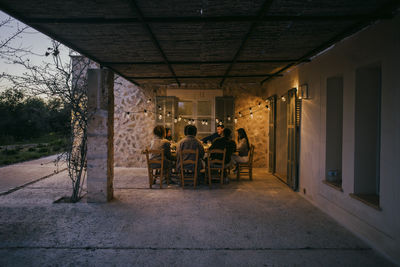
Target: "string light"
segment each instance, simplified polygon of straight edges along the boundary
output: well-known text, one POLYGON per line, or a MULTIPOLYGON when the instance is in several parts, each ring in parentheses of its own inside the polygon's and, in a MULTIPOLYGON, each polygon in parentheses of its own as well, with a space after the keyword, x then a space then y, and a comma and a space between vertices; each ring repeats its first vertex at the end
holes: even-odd
POLYGON ((227 120, 230 121, 231 121, 231 118, 228 114, 227 120))
POLYGON ((251 111, 250 116, 250 118, 253 119, 253 113, 251 111))
POLYGON ((261 102, 258 103, 258 108, 262 107, 261 106, 261 102))
POLYGON ((235 116, 234 121, 236 124, 237 122, 237 118, 235 116))
POLYGON ((145 102, 150 103, 151 102, 151 98, 150 98, 145 102))
POLYGON ((219 119, 218 118, 215 120, 217 124, 219 123, 219 119))
POLYGON ((179 122, 178 121, 177 117, 175 117, 174 122, 175 123, 179 122))
POLYGON ((178 121, 180 122, 182 119, 181 115, 180 117, 179 115, 178 121))
POLYGON ((145 108, 144 113, 146 117, 148 114, 147 110, 145 108))
POLYGON ((171 112, 168 112, 167 115, 169 118, 171 116, 171 112))
POLYGON ((270 109, 269 105, 267 105, 265 106, 267 110, 271 110, 270 109))
POLYGON ((243 117, 242 116, 241 112, 237 113, 239 114, 239 117, 243 117))
POLYGON ((160 113, 158 117, 160 121, 161 119, 162 121, 162 114, 160 113))
POLYGON ((284 102, 286 102, 286 100, 285 96, 281 96, 281 100, 284 102))
POLYGON ((162 108, 159 104, 158 108, 161 112, 162 108))
POLYGON ((223 124, 221 120, 219 123, 219 125, 222 125, 223 124))
POLYGON ((208 121, 206 119, 205 124, 206 125, 208 125, 208 121))

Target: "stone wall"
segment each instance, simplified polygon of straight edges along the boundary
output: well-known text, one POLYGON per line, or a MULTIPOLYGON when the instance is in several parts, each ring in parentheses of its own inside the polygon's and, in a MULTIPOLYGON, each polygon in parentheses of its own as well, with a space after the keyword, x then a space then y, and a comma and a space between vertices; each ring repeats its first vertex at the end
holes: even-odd
POLYGON ((268 137, 268 131, 269 115, 268 111, 265 107, 266 103, 261 86, 254 84, 244 85, 246 84, 229 84, 224 90, 224 95, 229 96, 233 96, 235 101, 235 113, 238 119, 235 129, 244 128, 248 136, 250 143, 255 146, 255 152, 253 162, 255 167, 268 167, 268 146, 269 142, 268 137), (241 118, 237 116, 238 112, 240 111, 244 114, 249 114, 249 107, 253 107, 253 120, 248 115, 241 118), (261 107, 258 109, 258 103, 261 103, 261 107))
MULTIPOLYGON (((155 125, 155 118, 153 112, 155 108, 155 100, 156 96, 165 96, 168 89, 209 90, 221 89, 211 84, 184 84, 180 87, 174 86, 151 86, 147 85, 139 87, 119 76, 115 76, 114 91, 115 102, 114 119, 114 158, 115 166, 130 167, 146 167, 146 161, 144 155, 140 152, 149 145, 153 137, 152 131, 155 125), (150 113, 146 116, 143 111, 146 109, 150 113), (153 100, 148 103, 148 99, 153 100)), ((252 119, 248 116, 241 118, 238 117, 238 122, 235 129, 244 128, 248 135, 251 144, 255 145, 254 167, 267 167, 268 153, 268 112, 265 107, 265 96, 261 87, 256 84, 243 84, 227 83, 224 87, 223 91, 225 96, 233 96, 235 101, 235 112, 241 111, 245 114, 248 114, 248 107, 254 107, 254 118, 252 119), (260 109, 257 106, 259 102, 263 103, 260 109)), ((97 63, 91 62, 90 68, 98 68, 97 63)), ((235 142, 237 139, 235 130, 235 142)), ((75 60, 81 59, 76 57, 75 60)))
MULTIPOLYGON (((155 125, 154 114, 144 115, 143 110, 146 109, 150 111, 154 111, 154 100, 156 95, 161 96, 166 95, 166 90, 171 89, 177 89, 177 86, 148 86, 140 87, 136 86, 122 78, 117 78, 115 85, 115 134, 114 138, 115 154, 115 166, 140 167, 146 167, 145 157, 140 153, 150 142, 152 138, 152 130, 155 125), (151 103, 146 103, 149 98, 153 100, 151 103)), ((255 145, 254 167, 267 167, 268 151, 268 112, 265 106, 265 98, 262 97, 262 88, 254 84, 246 85, 240 84, 227 84, 224 89, 224 96, 234 96, 236 115, 238 111, 248 114, 248 108, 253 106, 254 116, 253 120, 248 116, 241 118, 238 117, 238 122, 235 129, 244 128, 248 135, 251 144, 255 145), (256 107, 260 101, 262 103, 261 108, 256 107)), ((180 89, 184 88, 190 90, 197 89, 206 90, 213 89, 212 85, 200 85, 183 85, 180 89)), ((235 140, 237 139, 235 130, 235 140)))
POLYGON ((134 167, 147 167, 145 156, 141 153, 150 143, 153 137, 153 130, 155 123, 154 114, 150 113, 154 110, 155 91, 150 88, 141 88, 119 76, 115 81, 114 88, 115 103, 114 118, 114 156, 115 166, 134 167), (143 112, 145 109, 149 111, 148 116, 143 112), (153 100, 147 104, 148 99, 153 100))

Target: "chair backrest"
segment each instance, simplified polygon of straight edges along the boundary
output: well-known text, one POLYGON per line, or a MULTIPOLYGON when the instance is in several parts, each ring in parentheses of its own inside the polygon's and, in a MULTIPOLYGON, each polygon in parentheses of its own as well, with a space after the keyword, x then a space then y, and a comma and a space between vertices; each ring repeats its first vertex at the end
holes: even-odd
POLYGON ((164 150, 150 150, 146 148, 144 151, 144 152, 146 155, 147 163, 149 171, 151 169, 155 169, 155 168, 163 170, 164 160, 164 150), (161 166, 159 167, 158 167, 158 163, 161 166), (157 167, 153 167, 153 166, 157 166, 157 167), (153 157, 154 158, 151 158, 149 157, 153 157), (151 165, 154 164, 156 165, 151 165))
POLYGON ((208 151, 209 155, 210 155, 208 159, 208 166, 210 170, 211 168, 211 166, 214 165, 221 165, 221 168, 224 169, 225 160, 226 152, 226 148, 222 149, 224 150, 220 149, 213 149, 208 151), (222 159, 219 159, 215 158, 216 153, 217 154, 221 154, 222 155, 222 159), (211 159, 211 155, 213 155, 213 159, 211 159))
POLYGON ((190 165, 194 166, 194 171, 196 176, 197 172, 198 163, 199 155, 199 150, 197 149, 183 149, 185 150, 181 150, 178 156, 180 157, 180 164, 181 172, 185 171, 184 170, 185 165, 190 165), (195 155, 195 160, 190 159, 186 159, 185 161, 185 155, 189 155, 191 154, 195 155))
POLYGON ((252 145, 250 147, 249 161, 249 165, 252 165, 253 161, 254 151, 255 147, 256 146, 252 145))

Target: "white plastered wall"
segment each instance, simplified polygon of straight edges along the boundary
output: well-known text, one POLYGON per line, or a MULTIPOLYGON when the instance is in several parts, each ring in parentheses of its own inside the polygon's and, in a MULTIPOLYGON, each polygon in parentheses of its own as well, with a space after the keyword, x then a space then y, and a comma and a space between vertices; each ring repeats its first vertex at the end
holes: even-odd
POLYGON ((393 19, 377 23, 342 41, 329 50, 315 58, 310 62, 299 66, 284 75, 269 82, 264 86, 266 97, 275 94, 280 96, 292 88, 307 82, 311 99, 303 100, 301 128, 299 193, 384 254, 400 265, 400 15, 393 19), (375 209, 349 196, 354 190, 354 155, 355 81, 356 68, 365 66, 380 62, 382 70, 381 144, 380 173, 380 210, 375 209), (326 106, 326 79, 335 76, 343 76, 343 142, 342 155, 343 193, 323 183, 325 168, 326 106))

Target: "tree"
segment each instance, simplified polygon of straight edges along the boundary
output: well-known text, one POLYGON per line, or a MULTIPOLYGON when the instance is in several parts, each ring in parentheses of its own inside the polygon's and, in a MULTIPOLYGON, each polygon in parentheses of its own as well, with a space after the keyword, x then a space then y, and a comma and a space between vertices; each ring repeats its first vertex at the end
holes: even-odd
POLYGON ((53 40, 51 45, 44 54, 52 59, 50 62, 45 62, 41 65, 33 65, 30 61, 26 53, 19 53, 17 50, 13 55, 8 55, 8 59, 21 66, 26 70, 22 75, 16 75, 4 74, 3 77, 7 79, 12 85, 13 90, 26 90, 34 95, 38 95, 45 96, 51 99, 56 99, 53 103, 55 108, 63 106, 70 115, 71 121, 69 131, 67 151, 64 155, 66 159, 69 176, 72 182, 72 194, 70 198, 71 202, 76 202, 82 197, 82 186, 86 177, 87 132, 87 123, 89 115, 87 109, 87 82, 85 77, 90 61, 84 57, 79 57, 74 61, 64 62, 60 54, 61 44, 53 40))

